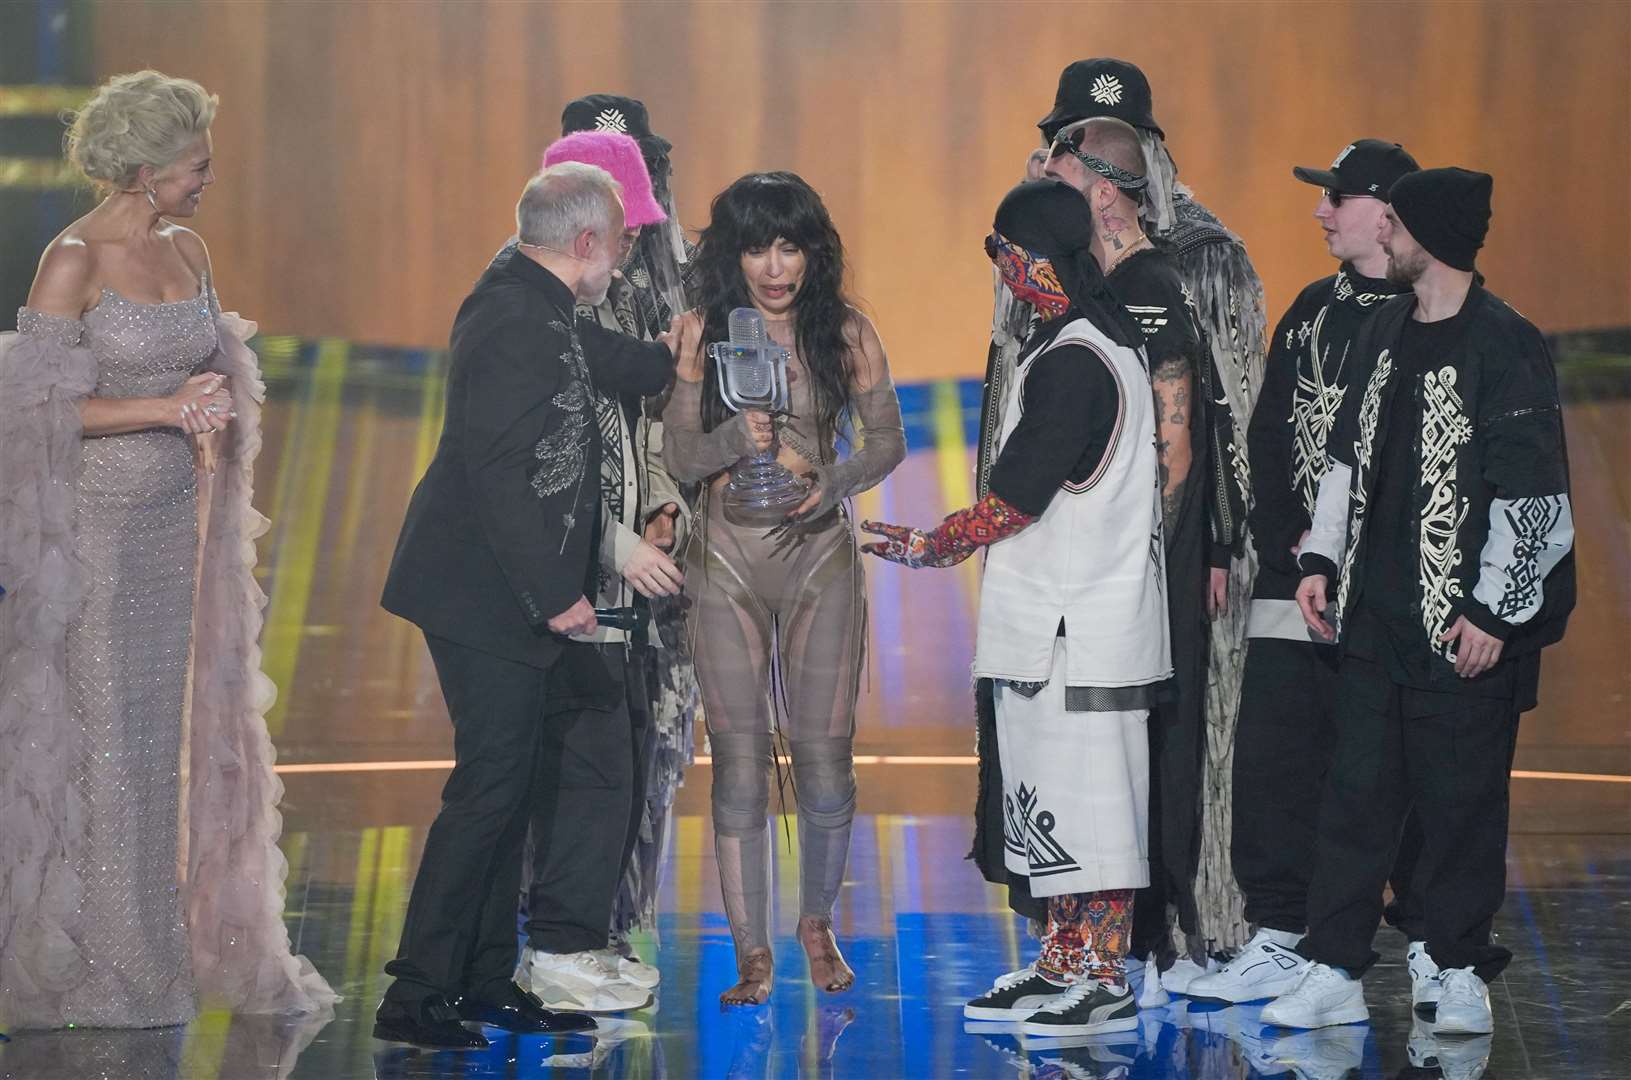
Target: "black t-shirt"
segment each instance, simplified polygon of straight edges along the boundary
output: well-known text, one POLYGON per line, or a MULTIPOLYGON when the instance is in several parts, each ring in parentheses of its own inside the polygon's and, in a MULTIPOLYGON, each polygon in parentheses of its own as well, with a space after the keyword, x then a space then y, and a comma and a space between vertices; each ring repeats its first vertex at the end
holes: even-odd
POLYGON ((1116 266, 1107 281, 1130 315, 1138 321, 1152 373, 1173 357, 1184 358, 1193 377, 1200 354, 1200 335, 1180 277, 1171 258, 1158 250, 1148 250, 1129 256, 1116 266))
MULTIPOLYGON (((1121 409, 1117 382, 1106 361, 1084 345, 1063 345, 1034 360, 1026 374, 1020 401, 1021 415, 992 467, 989 491, 1031 516, 1040 516, 1065 482, 1079 483, 1092 475, 1109 449, 1121 409)), ((1067 315, 1046 326, 1034 345, 1029 343, 1026 354, 1045 347, 1071 317, 1067 315)))

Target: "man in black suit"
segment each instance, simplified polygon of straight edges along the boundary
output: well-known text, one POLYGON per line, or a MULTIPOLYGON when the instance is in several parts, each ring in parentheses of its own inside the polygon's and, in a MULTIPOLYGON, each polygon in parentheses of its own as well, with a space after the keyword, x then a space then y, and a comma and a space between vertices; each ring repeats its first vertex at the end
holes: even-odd
POLYGON ((544 726, 567 714, 613 706, 617 690, 592 645, 571 640, 596 628, 590 600, 600 528, 599 440, 590 395, 590 379, 606 391, 651 395, 666 388, 674 366, 667 336, 652 344, 576 322, 573 305, 602 299, 619 256, 624 214, 616 181, 597 167, 567 162, 545 170, 529 181, 517 206, 518 244, 493 261, 461 307, 452 330, 445 424, 434 460, 413 495, 387 578, 382 605, 423 630, 453 722, 456 761, 427 841, 410 900, 398 955, 385 968, 394 978, 376 1016, 375 1037, 437 1048, 480 1049, 489 1043, 462 1022, 481 1022, 524 1033, 590 1029, 588 1017, 552 1013, 514 983, 517 896, 528 814, 559 766, 540 751, 544 726))

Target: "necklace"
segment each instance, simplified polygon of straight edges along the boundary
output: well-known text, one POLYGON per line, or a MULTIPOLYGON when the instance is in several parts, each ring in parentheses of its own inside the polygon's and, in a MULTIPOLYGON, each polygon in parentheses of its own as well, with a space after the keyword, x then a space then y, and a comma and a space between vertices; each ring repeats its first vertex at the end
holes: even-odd
POLYGON ((1109 276, 1126 258, 1152 244, 1147 234, 1141 234, 1139 238, 1114 257, 1106 268, 1105 277, 1109 276))

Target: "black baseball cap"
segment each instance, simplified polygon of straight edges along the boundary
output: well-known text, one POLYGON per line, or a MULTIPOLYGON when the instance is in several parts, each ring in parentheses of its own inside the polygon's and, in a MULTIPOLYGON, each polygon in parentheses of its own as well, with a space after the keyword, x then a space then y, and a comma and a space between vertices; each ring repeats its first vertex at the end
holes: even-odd
POLYGON ((1293 174, 1300 181, 1347 195, 1375 197, 1385 202, 1392 186, 1401 176, 1418 170, 1418 163, 1400 144, 1374 139, 1361 139, 1349 144, 1340 152, 1328 170, 1298 166, 1293 168, 1293 174))
POLYGON ((1045 140, 1050 144, 1060 128, 1083 119, 1112 116, 1138 128, 1149 130, 1164 139, 1164 133, 1154 120, 1152 92, 1146 76, 1136 65, 1116 58, 1091 58, 1070 63, 1060 75, 1053 110, 1037 123, 1045 140))

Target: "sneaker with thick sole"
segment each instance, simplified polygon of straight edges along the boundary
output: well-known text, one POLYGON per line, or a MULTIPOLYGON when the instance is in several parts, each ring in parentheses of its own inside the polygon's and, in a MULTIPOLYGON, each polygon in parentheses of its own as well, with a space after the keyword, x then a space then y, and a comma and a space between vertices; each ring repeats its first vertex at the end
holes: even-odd
POLYGON ((963 1012, 967 1020, 1015 1022, 1024 1020, 1039 1008, 1062 995, 1068 990, 1068 986, 1047 979, 1033 965, 998 977, 990 990, 966 1003, 963 1012))
POLYGON ((1286 944, 1282 932, 1261 928, 1238 955, 1217 971, 1194 978, 1184 992, 1185 996, 1198 1000, 1235 1004, 1274 998, 1289 990, 1310 962, 1286 944))
POLYGON ((1304 971, 1292 988, 1264 1007, 1261 1023, 1268 1026, 1302 1029, 1311 1029, 1369 1021, 1369 1013, 1365 1002, 1362 983, 1338 969, 1319 963, 1311 963, 1304 971))
POLYGON ((1068 987, 1064 993, 1041 1007, 1021 1023, 1020 1030, 1024 1035, 1046 1038, 1135 1030, 1138 1025, 1138 1004, 1127 986, 1112 987, 1095 979, 1085 979, 1068 987))
POLYGON ((636 954, 620 952, 614 948, 597 951, 604 965, 615 971, 620 979, 633 985, 648 990, 654 990, 660 983, 660 971, 655 965, 644 963, 636 954))
POLYGON ((532 991, 548 1009, 592 1014, 628 1011, 642 1008, 652 1001, 651 991, 621 979, 596 951, 557 954, 529 948, 524 949, 515 981, 532 991))
POLYGON ((1440 1034, 1484 1035, 1493 1033, 1493 1020, 1487 985, 1469 968, 1444 970, 1438 978, 1443 990, 1438 1001, 1433 1021, 1434 1030, 1440 1034))
POLYGON ((1161 972, 1160 979, 1162 988, 1172 994, 1188 994, 1191 983, 1196 979, 1219 969, 1217 961, 1209 957, 1204 967, 1187 957, 1180 957, 1172 966, 1161 972))
POLYGON ((1439 979, 1440 969, 1428 952, 1425 941, 1410 941, 1406 956, 1411 985, 1412 1007, 1415 1014, 1431 1017, 1442 993, 1442 985, 1439 979))

